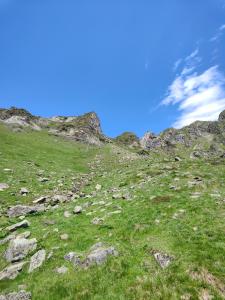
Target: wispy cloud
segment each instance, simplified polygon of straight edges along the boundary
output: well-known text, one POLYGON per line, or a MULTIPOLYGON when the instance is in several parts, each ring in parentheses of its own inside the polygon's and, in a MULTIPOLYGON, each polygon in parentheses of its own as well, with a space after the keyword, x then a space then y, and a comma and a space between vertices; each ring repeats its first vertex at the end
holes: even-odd
POLYGON ((182 62, 182 59, 181 58, 179 59, 174 63, 173 69, 174 73, 178 68, 182 62))
POLYGON ((223 34, 225 30, 225 24, 222 24, 219 28, 216 33, 210 40, 210 42, 214 42, 220 39, 223 34))
POLYGON ((180 128, 189 124, 197 120, 216 120, 219 114, 225 107, 225 76, 219 70, 218 66, 214 66, 199 74, 195 70, 198 64, 201 60, 199 56, 199 52, 197 49, 185 59, 186 64, 180 74, 177 76, 169 87, 166 95, 160 104, 165 105, 178 105, 178 110, 182 113, 180 115, 173 125, 176 128, 180 128))

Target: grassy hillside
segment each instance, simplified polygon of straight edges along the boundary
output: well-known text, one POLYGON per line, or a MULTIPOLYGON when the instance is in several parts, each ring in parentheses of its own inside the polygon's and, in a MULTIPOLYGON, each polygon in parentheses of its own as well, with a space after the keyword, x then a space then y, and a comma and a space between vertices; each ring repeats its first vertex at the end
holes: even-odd
MULTIPOLYGON (((70 192, 76 182, 87 177, 89 181, 82 189, 83 195, 46 212, 25 217, 31 223, 29 228, 16 230, 20 233, 29 230, 32 238, 36 238, 38 242, 37 250, 44 249, 53 255, 39 268, 28 275, 26 266, 16 279, 0 281, 1 294, 20 289, 23 284, 32 294, 32 299, 41 300, 74 299, 117 300, 134 299, 209 299, 225 299, 225 261, 224 257, 225 247, 225 178, 224 159, 213 159, 209 160, 197 159, 191 161, 183 150, 181 161, 174 161, 174 154, 153 153, 147 158, 143 158, 113 145, 97 148, 66 141, 41 132, 13 133, 1 126, 0 131, 0 182, 8 183, 9 189, 0 192, 2 214, 8 206, 23 203, 28 203, 42 195, 51 195, 70 192), (72 251, 85 255, 96 242, 103 242, 119 251, 119 256, 110 256, 102 266, 95 265, 87 269, 72 266, 63 256, 72 251), (153 255, 155 251, 169 255, 172 261, 165 269, 161 268, 153 255), (31 192, 26 196, 21 196, 18 191, 24 186, 31 192), (73 215, 73 208, 78 205, 84 209, 81 214, 73 215), (64 274, 58 274, 55 269, 64 266, 69 270, 64 274), (91 223, 95 217, 103 220, 98 225, 91 223), (59 237, 63 234, 68 234, 68 240, 63 240, 59 237), (40 177, 49 178, 48 182, 39 182, 40 177), (65 211, 70 212, 71 216, 67 218, 63 215, 65 211), (9 168, 13 171, 3 171, 9 168), (102 186, 96 189, 97 184, 102 186)), ((2 215, 0 225, 2 238, 7 237, 6 227, 19 221, 19 218, 10 218, 2 215)), ((3 254, 9 244, 0 245, 0 270, 7 266, 3 254)), ((29 261, 29 254, 25 260, 29 261)))

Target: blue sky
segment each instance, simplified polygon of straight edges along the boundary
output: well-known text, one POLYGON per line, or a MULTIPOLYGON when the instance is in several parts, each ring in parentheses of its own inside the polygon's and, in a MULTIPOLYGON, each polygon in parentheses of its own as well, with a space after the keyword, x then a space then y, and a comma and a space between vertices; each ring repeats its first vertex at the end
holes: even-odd
POLYGON ((90 111, 96 111, 101 119, 104 132, 110 136, 115 136, 124 131, 133 131, 141 137, 148 129, 157 133, 170 126, 180 127, 197 119, 204 120, 214 120, 225 106, 225 0, 125 0, 0 0, 0 107, 18 106, 26 108, 35 114, 44 116, 63 115, 78 115, 90 111))

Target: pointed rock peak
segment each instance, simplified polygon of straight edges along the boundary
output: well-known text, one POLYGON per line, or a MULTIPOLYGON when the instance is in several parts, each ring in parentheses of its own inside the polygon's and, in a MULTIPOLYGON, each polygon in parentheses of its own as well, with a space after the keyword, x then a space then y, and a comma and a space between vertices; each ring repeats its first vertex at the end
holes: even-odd
POLYGON ((15 116, 24 117, 28 119, 34 119, 37 117, 34 117, 31 113, 26 110, 21 108, 11 107, 8 109, 4 109, 0 108, 0 119, 5 120, 15 116))
POLYGON ((223 110, 220 114, 218 120, 220 122, 224 122, 225 120, 225 110, 223 110))

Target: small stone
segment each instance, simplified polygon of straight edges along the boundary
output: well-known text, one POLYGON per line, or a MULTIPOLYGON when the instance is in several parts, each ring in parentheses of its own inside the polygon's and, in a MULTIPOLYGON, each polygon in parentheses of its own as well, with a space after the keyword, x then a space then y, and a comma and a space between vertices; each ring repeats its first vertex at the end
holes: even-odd
POLYGON ((31 258, 30 264, 28 272, 29 273, 33 272, 33 271, 41 266, 45 260, 46 256, 46 252, 43 248, 43 250, 40 250, 34 254, 31 258))
POLYGON ((6 228, 6 230, 12 232, 18 229, 19 228, 25 228, 30 226, 30 223, 26 220, 24 220, 20 222, 12 225, 6 228))
POLYGON ((118 193, 117 194, 113 194, 112 197, 114 199, 121 199, 122 198, 122 194, 118 193))
POLYGON ((29 190, 28 189, 23 187, 23 188, 20 189, 20 194, 24 196, 26 196, 29 192, 29 190))
POLYGON ((180 157, 176 156, 175 159, 175 161, 182 161, 182 159, 180 157))
POLYGON ((73 211, 75 213, 73 214, 78 214, 82 213, 82 207, 80 206, 76 206, 73 211))
POLYGON ((48 197, 42 196, 32 202, 35 204, 41 204, 45 202, 46 202, 47 198, 48 197))
POLYGON ((59 274, 64 274, 68 272, 68 268, 64 266, 62 266, 55 269, 55 271, 59 274))
POLYGON ((71 214, 69 211, 65 211, 64 213, 64 217, 67 218, 68 218, 72 215, 71 214))
POLYGON ((68 234, 64 234, 60 235, 61 240, 68 240, 69 236, 68 234))
POLYGON ((49 181, 49 179, 44 177, 43 179, 42 177, 38 179, 39 181, 43 183, 49 181))
POLYGON ((0 183, 0 191, 4 191, 4 190, 9 188, 9 185, 5 183, 0 183))
POLYGON ((155 259, 158 263, 163 269, 169 266, 169 265, 173 259, 172 257, 166 254, 164 254, 160 252, 154 252, 153 255, 155 259))
POLYGON ((97 190, 95 191, 100 191, 102 187, 100 184, 97 184, 95 188, 97 190))
POLYGON ((99 218, 95 217, 97 218, 95 218, 90 222, 95 225, 99 225, 103 223, 103 219, 99 218))

